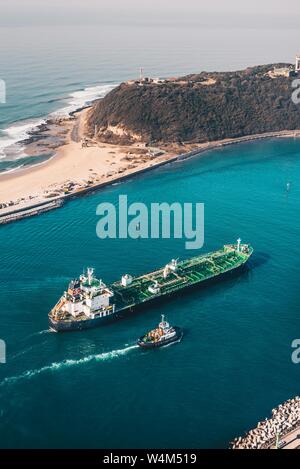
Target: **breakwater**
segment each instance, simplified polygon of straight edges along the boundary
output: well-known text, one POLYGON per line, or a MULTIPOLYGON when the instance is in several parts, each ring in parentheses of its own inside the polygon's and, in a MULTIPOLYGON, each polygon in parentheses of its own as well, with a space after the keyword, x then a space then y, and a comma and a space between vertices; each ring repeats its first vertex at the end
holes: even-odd
POLYGON ((235 438, 231 444, 231 449, 267 449, 276 446, 276 441, 280 446, 287 443, 283 440, 284 436, 292 432, 300 426, 300 397, 298 396, 293 399, 291 399, 280 405, 276 408, 272 410, 272 418, 263 420, 264 421, 259 422, 256 428, 251 430, 243 437, 235 438))
POLYGON ((0 225, 7 224, 25 218, 43 213, 53 209, 61 207, 63 204, 63 200, 59 199, 47 202, 44 202, 27 207, 21 208, 7 212, 1 215, 0 216, 0 225))

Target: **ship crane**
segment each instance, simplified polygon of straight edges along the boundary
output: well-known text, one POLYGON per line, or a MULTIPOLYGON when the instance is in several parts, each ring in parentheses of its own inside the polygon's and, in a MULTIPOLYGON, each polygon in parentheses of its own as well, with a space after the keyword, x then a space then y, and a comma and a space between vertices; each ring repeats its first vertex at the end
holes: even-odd
POLYGON ((169 270, 169 264, 167 264, 164 269, 163 273, 163 277, 165 280, 168 276, 169 272, 170 268, 169 270))
POLYGON ((169 266, 172 271, 176 271, 177 270, 177 266, 179 258, 175 259, 172 259, 171 264, 169 266))
POLYGON ((173 259, 172 258, 171 263, 167 264, 166 265, 163 272, 163 277, 165 280, 168 276, 170 272, 176 272, 177 268, 178 260, 179 258, 175 259, 173 259))

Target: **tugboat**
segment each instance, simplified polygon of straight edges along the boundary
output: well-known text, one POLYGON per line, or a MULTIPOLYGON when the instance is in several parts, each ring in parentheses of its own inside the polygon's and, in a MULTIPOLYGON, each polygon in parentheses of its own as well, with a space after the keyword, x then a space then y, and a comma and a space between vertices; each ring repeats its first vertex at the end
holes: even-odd
POLYGON ((175 326, 176 327, 171 327, 169 323, 165 319, 165 317, 162 313, 161 317, 161 321, 156 329, 152 330, 140 338, 137 343, 140 347, 149 348, 153 348, 160 347, 176 342, 180 341, 183 335, 182 331, 179 327, 175 326))

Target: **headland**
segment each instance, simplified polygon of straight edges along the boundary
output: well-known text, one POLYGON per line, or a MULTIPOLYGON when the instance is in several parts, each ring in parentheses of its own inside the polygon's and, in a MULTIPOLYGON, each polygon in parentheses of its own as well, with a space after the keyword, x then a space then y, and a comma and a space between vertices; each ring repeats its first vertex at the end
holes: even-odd
POLYGON ((75 112, 64 118, 52 119, 39 127, 26 144, 27 155, 36 155, 42 146, 55 154, 45 162, 22 168, 12 172, 0 173, 0 224, 37 214, 58 207, 66 200, 92 192, 163 165, 227 145, 267 138, 300 137, 300 106, 296 106, 291 99, 292 74, 287 73, 288 68, 279 68, 271 65, 247 69, 241 72, 203 73, 175 79, 132 81, 123 83, 108 93, 105 98, 75 112), (284 70, 280 73, 274 75, 275 70, 284 70), (53 146, 54 139, 59 142, 53 146))

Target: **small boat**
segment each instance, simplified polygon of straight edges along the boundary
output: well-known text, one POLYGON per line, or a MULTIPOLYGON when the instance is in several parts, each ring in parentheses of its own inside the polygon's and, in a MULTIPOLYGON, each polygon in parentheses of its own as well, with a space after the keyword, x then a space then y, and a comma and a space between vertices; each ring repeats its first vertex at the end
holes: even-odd
POLYGON ((165 315, 161 315, 161 321, 156 329, 152 330, 140 338, 137 343, 140 347, 149 348, 153 348, 165 346, 172 343, 180 341, 183 335, 182 330, 176 326, 172 327, 165 319, 165 315))

